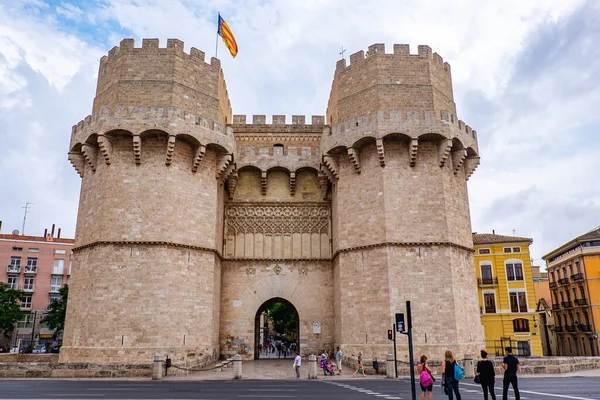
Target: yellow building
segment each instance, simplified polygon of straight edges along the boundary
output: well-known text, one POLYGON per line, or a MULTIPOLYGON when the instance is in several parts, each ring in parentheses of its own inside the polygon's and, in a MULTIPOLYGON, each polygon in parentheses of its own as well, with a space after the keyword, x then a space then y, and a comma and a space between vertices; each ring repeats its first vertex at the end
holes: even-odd
POLYGON ((600 333, 600 226, 591 231, 572 240, 549 253, 543 257, 547 264, 548 269, 552 303, 552 308, 555 321, 555 331, 558 337, 558 347, 559 355, 573 355, 596 356, 600 353, 598 337, 600 333))
POLYGON ((474 233, 473 238, 475 253, 475 264, 482 324, 484 328, 487 352, 493 355, 500 355, 504 353, 504 347, 512 346, 515 354, 523 356, 542 356, 543 354, 536 309, 536 301, 529 249, 532 239, 528 238, 490 234, 480 234, 474 233))

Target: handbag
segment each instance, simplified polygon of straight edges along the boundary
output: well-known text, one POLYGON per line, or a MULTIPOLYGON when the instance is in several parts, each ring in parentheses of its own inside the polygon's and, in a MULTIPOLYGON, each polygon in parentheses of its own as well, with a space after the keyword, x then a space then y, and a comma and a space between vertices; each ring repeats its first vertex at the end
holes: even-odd
MULTIPOLYGON (((481 384, 481 381, 480 374, 481 373, 477 372, 474 377, 474 382, 478 384, 481 384)), ((477 366, 477 370, 479 370, 480 363, 478 360, 477 366)))
POLYGON ((454 379, 457 381, 459 381, 463 379, 464 377, 464 372, 460 366, 455 361, 454 375, 454 379))

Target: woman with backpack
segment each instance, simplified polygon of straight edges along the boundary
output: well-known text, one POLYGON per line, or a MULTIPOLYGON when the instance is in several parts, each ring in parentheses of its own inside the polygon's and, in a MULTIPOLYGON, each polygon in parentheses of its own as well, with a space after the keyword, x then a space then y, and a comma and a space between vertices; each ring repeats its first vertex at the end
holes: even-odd
POLYGON ((456 395, 456 400, 461 400, 461 396, 459 390, 459 380, 463 378, 456 375, 464 375, 461 368, 457 364, 450 350, 445 350, 445 358, 442 363, 442 367, 443 375, 442 377, 444 386, 444 393, 448 395, 449 400, 453 400, 453 394, 456 395), (454 370, 457 369, 458 371, 454 370))
POLYGON ((425 400, 425 395, 428 391, 428 399, 432 400, 432 393, 434 381, 431 370, 427 363, 427 357, 423 354, 420 359, 420 363, 417 367, 417 371, 419 375, 420 384, 421 388, 421 400, 425 400))

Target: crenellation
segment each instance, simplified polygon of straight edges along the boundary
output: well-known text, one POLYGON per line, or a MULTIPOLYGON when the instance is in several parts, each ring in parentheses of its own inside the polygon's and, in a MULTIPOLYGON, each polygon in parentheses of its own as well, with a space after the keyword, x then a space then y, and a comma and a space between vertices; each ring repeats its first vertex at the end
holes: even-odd
POLYGON ((131 38, 126 38, 122 40, 121 41, 119 47, 122 49, 133 49, 135 46, 135 40, 131 38))
MULTIPOLYGON (((143 39, 142 40, 142 49, 158 49, 159 47, 159 39, 153 38, 145 38, 143 39)), ((130 48, 134 48, 133 46, 130 48)))
POLYGON ((426 45, 419 45, 418 48, 418 54, 419 58, 427 58, 431 59, 432 57, 432 50, 430 46, 426 45))
POLYGON ((350 68, 354 64, 364 61, 365 57, 365 52, 362 50, 359 51, 350 55, 350 68))
POLYGON ((167 39, 167 48, 170 49, 178 49, 182 51, 183 51, 184 46, 184 42, 178 39, 167 39))
POLYGON ((385 44, 381 43, 377 43, 378 44, 369 45, 367 55, 370 56, 372 56, 376 54, 385 54, 385 44))
POLYGON ((293 115, 292 118, 292 125, 306 125, 305 120, 305 116, 303 115, 293 115))
POLYGON ((246 115, 233 115, 233 124, 246 124, 246 115))
POLYGON ((268 126, 283 126, 287 127, 292 126, 313 126, 317 127, 321 126, 325 127, 325 116, 321 115, 314 115, 310 117, 311 124, 306 123, 309 118, 304 115, 292 115, 292 123, 287 125, 286 121, 287 119, 286 115, 272 115, 272 122, 268 124, 266 115, 252 115, 252 123, 247 123, 247 115, 236 115, 234 115, 233 114, 232 125, 247 125, 268 126))
POLYGON ((203 62, 205 62, 205 53, 202 51, 194 47, 193 46, 190 50, 190 55, 192 58, 197 59, 203 62))
POLYGON ((405 57, 409 57, 410 55, 410 45, 408 44, 394 44, 393 47, 393 54, 398 56, 405 57))
POLYGON ((272 120, 272 124, 275 125, 285 125, 286 123, 286 116, 284 115, 273 115, 272 120))
POLYGON ((265 125, 266 123, 266 116, 264 115, 253 115, 252 118, 252 123, 255 125, 265 125))

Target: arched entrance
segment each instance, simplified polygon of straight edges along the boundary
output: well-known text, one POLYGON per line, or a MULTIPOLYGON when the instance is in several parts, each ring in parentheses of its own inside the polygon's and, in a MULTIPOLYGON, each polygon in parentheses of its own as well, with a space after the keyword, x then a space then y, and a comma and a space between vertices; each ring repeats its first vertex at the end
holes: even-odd
POLYGON ((276 297, 268 300, 261 305, 258 309, 255 316, 255 334, 254 359, 265 358, 294 358, 295 354, 295 350, 299 349, 300 327, 300 320, 298 311, 292 303, 282 298, 276 297))

